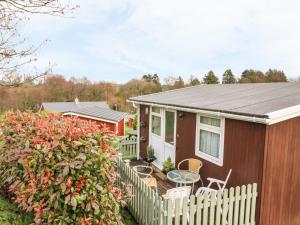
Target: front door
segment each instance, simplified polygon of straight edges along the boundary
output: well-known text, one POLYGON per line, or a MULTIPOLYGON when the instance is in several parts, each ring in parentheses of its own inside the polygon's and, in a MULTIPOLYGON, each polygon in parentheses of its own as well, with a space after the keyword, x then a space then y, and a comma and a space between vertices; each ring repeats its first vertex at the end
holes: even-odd
POLYGON ((172 162, 175 163, 175 145, 176 137, 175 139, 176 131, 176 111, 164 110, 164 144, 165 160, 169 157, 170 157, 172 162))
POLYGON ((155 107, 151 107, 150 118, 150 127, 149 144, 154 148, 155 154, 156 159, 154 163, 159 169, 163 169, 163 163, 169 156, 174 164, 175 162, 175 149, 176 117, 176 111, 166 110, 161 108, 155 107))

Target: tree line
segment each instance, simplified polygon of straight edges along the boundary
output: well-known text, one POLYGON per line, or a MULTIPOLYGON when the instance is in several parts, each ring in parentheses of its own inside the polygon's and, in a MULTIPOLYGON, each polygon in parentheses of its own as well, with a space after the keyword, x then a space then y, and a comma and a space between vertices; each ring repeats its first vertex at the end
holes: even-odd
POLYGON ((270 69, 264 73, 264 72, 257 70, 252 69, 248 69, 243 71, 240 77, 238 77, 234 75, 231 69, 227 69, 223 74, 222 76, 222 80, 220 81, 219 79, 211 69, 203 78, 201 82, 197 77, 191 76, 189 81, 189 85, 191 86, 201 84, 201 83, 206 84, 216 84, 220 83, 224 84, 245 83, 255 83, 276 82, 287 82, 288 80, 284 72, 280 70, 274 69, 270 69))
POLYGON ((147 74, 138 79, 133 79, 124 84, 120 84, 112 82, 92 82, 85 78, 77 78, 73 77, 68 79, 61 75, 47 75, 44 80, 38 82, 34 81, 30 81, 19 87, 14 88, 4 87, 0 87, 0 112, 17 109, 22 110, 27 110, 38 111, 42 102, 70 102, 77 98, 81 101, 107 101, 111 108, 121 111, 131 112, 135 111, 130 104, 126 102, 129 97, 148 94, 202 84, 215 84, 222 83, 226 84, 241 83, 274 82, 287 82, 288 80, 283 71, 271 69, 264 73, 257 70, 245 70, 240 77, 235 76, 230 69, 224 71, 221 82, 213 71, 209 71, 201 80, 192 75, 186 83, 181 76, 170 76, 161 81, 159 75, 155 74, 147 74))

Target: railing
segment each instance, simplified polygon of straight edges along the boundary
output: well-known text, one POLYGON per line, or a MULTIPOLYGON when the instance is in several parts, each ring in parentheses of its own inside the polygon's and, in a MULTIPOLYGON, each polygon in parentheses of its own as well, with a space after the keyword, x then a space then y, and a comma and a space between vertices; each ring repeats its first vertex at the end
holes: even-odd
POLYGON ((137 137, 135 136, 130 136, 132 137, 126 136, 124 137, 122 137, 119 141, 119 150, 121 154, 122 152, 123 158, 124 159, 132 159, 137 158, 137 137))
POLYGON ((257 186, 255 183, 240 187, 225 189, 224 192, 213 193, 209 196, 207 193, 196 197, 193 195, 188 198, 178 199, 174 202, 164 199, 154 190, 146 186, 146 185, 133 170, 120 159, 118 159, 118 171, 120 174, 119 180, 131 187, 131 198, 128 204, 128 207, 131 213, 140 225, 188 225, 243 225, 255 225, 255 216, 257 192, 257 186))

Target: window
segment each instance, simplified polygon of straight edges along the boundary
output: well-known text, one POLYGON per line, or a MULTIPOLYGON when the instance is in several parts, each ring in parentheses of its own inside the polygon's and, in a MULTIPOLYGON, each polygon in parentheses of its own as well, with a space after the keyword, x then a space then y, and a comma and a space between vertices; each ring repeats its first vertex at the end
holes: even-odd
POLYGON ((196 155, 206 160, 214 163, 220 166, 224 165, 223 164, 223 157, 224 135, 224 118, 217 118, 198 115, 197 121, 196 142, 196 155))
POLYGON ((152 107, 152 112, 156 113, 160 113, 160 108, 158 107, 152 107))
POLYGON ((160 116, 152 115, 152 133, 157 135, 161 136, 161 118, 160 116))
POLYGON ((165 142, 169 144, 174 145, 174 141, 175 125, 175 112, 170 111, 166 111, 165 114, 165 142))

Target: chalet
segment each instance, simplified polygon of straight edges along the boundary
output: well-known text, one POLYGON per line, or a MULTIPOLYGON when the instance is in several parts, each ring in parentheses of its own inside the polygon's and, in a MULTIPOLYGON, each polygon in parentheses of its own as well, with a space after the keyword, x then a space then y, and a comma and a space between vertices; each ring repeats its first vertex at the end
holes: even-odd
POLYGON ((44 110, 52 112, 57 112, 61 113, 65 116, 75 116, 83 120, 94 121, 97 125, 105 127, 119 136, 124 136, 125 130, 125 123, 124 121, 127 114, 122 112, 114 111, 116 110, 111 110, 106 102, 81 102, 77 99, 73 102, 51 102, 43 103, 40 110, 44 110))
POLYGON ((259 196, 257 200, 257 224, 264 225, 274 224, 279 225, 285 225, 300 224, 300 89, 300 82, 287 83, 234 84, 218 85, 202 85, 169 91, 130 98, 128 101, 133 103, 138 112, 138 153, 143 158, 146 154, 146 148, 150 145, 154 148, 156 157, 155 166, 161 169, 164 162, 169 156, 176 165, 182 160, 189 158, 200 159, 203 163, 200 173, 203 178, 214 177, 222 180, 232 168, 232 173, 227 186, 232 187, 252 183, 257 183, 259 196))

